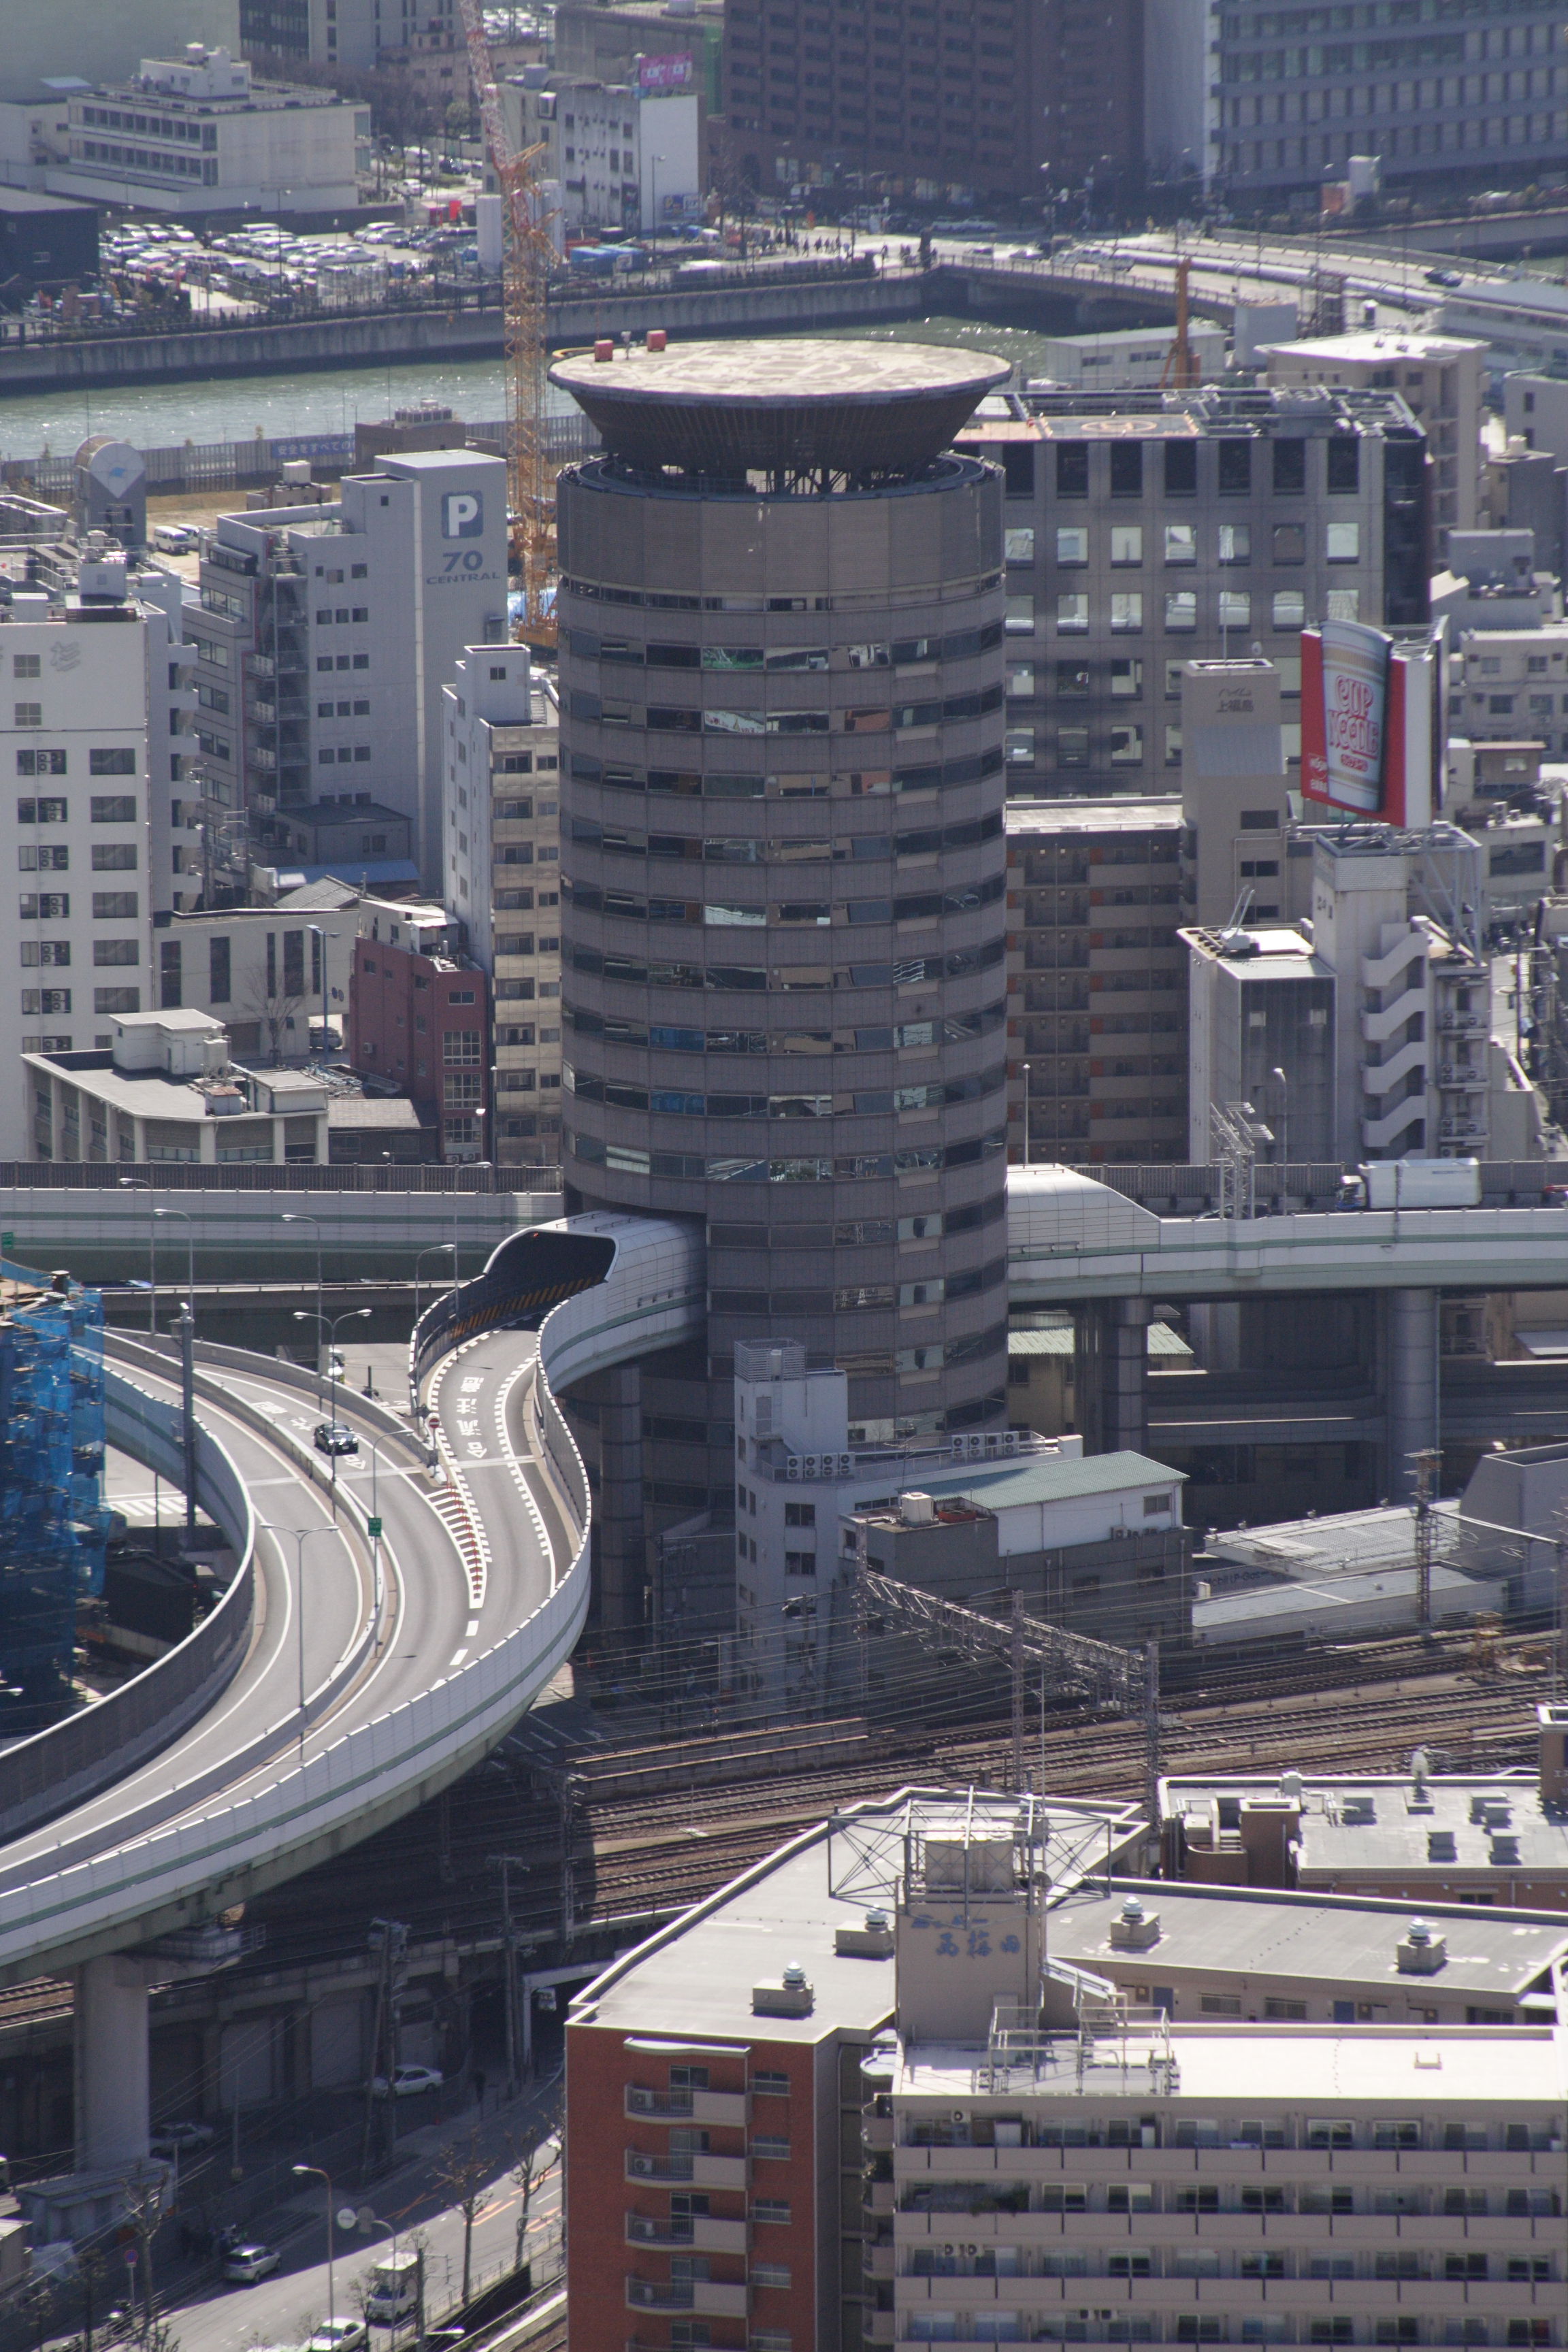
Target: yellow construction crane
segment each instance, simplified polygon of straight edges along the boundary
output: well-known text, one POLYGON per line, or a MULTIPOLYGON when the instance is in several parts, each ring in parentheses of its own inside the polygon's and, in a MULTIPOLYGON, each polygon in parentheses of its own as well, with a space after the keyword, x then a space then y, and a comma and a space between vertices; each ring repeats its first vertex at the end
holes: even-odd
POLYGON ((503 228, 503 304, 509 445, 510 544, 523 596, 520 637, 538 646, 553 645, 556 628, 549 593, 554 557, 553 487, 546 436, 547 289, 554 252, 538 173, 543 145, 513 151, 497 89, 480 0, 458 0, 474 86, 479 95, 484 134, 500 195, 503 228))

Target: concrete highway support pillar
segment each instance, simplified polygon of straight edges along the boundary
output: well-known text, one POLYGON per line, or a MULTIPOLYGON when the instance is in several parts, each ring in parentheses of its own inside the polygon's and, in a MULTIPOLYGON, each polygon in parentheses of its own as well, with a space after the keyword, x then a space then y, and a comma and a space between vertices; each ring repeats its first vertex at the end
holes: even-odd
POLYGON ((1147 1346, 1151 1314, 1148 1302, 1135 1297, 1089 1302, 1078 1318, 1075 1354, 1075 1387, 1078 1418, 1087 1453, 1147 1450, 1147 1346))
POLYGON ((1415 1490, 1415 1465, 1409 1457, 1416 1451, 1436 1447, 1440 1442, 1438 1313, 1438 1292, 1428 1288, 1397 1288, 1384 1294, 1387 1455, 1384 1487, 1391 1503, 1409 1503, 1415 1490))
POLYGON ((148 1981, 141 1962, 110 1955, 87 1962, 76 1971, 75 2025, 75 2168, 78 2172, 106 2170, 147 2161, 149 2151, 148 1981))

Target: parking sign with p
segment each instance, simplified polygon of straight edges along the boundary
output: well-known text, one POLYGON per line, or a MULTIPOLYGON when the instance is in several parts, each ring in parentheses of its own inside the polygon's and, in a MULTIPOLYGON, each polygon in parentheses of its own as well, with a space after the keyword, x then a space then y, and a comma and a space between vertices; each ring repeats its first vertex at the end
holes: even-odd
POLYGON ((470 539, 481 536, 483 531, 483 495, 476 490, 447 492, 442 498, 442 535, 448 540, 470 539))

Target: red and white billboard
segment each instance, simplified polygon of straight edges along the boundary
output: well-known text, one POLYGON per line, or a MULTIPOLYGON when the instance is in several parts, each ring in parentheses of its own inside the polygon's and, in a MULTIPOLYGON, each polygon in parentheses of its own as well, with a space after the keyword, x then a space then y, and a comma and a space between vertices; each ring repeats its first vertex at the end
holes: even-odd
POLYGON ((689 53, 663 53, 640 56, 637 60, 637 87, 642 94, 661 94, 689 89, 693 79, 693 61, 689 53))
POLYGON ((1311 803, 1400 825, 1426 827, 1440 805, 1439 767, 1443 754, 1442 655, 1437 639, 1399 644, 1383 632, 1359 623, 1331 621, 1301 633, 1301 772, 1303 797, 1311 803))

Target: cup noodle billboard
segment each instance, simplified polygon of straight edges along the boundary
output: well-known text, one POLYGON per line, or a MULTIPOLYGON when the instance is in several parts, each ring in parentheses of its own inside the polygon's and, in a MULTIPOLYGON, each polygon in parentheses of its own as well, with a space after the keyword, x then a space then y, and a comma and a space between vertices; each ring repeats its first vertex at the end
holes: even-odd
POLYGON ((1399 644, 1383 632, 1356 622, 1328 621, 1301 634, 1302 792, 1304 800, 1326 808, 1415 829, 1430 824, 1440 801, 1437 779, 1443 747, 1441 638, 1399 644))

